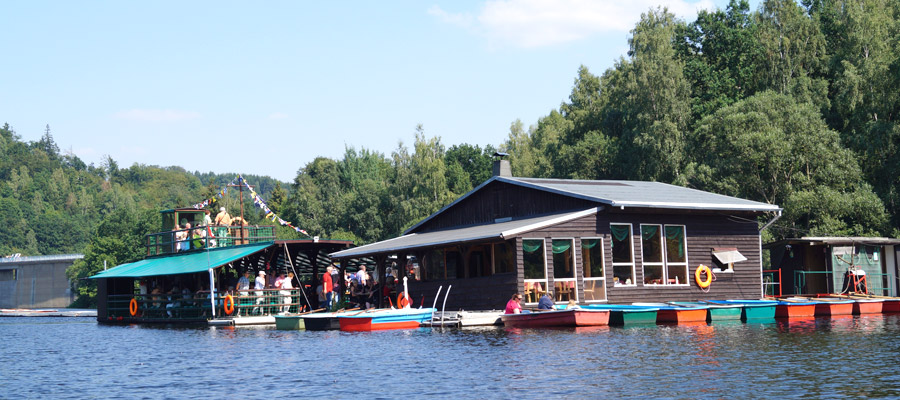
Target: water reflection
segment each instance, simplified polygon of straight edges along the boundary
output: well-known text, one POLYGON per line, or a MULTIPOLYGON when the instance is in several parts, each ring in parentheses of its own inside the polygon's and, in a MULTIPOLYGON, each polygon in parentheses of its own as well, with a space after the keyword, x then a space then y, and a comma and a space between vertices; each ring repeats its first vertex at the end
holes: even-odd
POLYGON ((213 327, 105 326, 79 319, 0 319, 0 333, 9 345, 0 354, 2 384, 7 390, 0 397, 47 397, 128 398, 203 397, 266 398, 280 396, 341 398, 370 397, 462 397, 471 398, 550 397, 579 398, 662 397, 667 398, 900 397, 900 380, 896 373, 896 354, 900 354, 900 315, 869 315, 841 318, 813 318, 744 323, 728 321, 687 325, 567 328, 563 329, 447 328, 362 333, 281 331, 268 327, 213 327))

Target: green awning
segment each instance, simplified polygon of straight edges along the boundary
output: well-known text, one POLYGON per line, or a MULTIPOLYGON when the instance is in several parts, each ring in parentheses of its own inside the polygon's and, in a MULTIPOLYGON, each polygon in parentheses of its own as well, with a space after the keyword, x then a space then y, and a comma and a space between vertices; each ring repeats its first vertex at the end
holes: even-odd
POLYGON ((188 254, 149 258, 139 261, 118 266, 90 277, 91 279, 114 278, 123 278, 127 277, 138 278, 150 276, 172 275, 202 272, 212 268, 216 268, 238 259, 251 255, 273 245, 272 241, 268 243, 212 249, 208 251, 199 251, 188 254))

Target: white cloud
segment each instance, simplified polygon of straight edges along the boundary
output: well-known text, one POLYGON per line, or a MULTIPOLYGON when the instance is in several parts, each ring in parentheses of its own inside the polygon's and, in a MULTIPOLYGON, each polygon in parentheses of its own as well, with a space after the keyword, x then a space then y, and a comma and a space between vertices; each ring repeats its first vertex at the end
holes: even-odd
POLYGON ((487 38, 492 45, 510 45, 523 48, 532 48, 559 44, 583 39, 595 34, 609 32, 626 32, 632 29, 642 14, 655 7, 665 7, 679 18, 693 21, 699 9, 715 9, 712 0, 689 1, 685 0, 641 0, 619 1, 569 0, 490 0, 485 3, 476 17, 466 13, 449 13, 435 5, 428 10, 428 14, 436 17, 446 23, 459 26, 487 38))
POLYGON ((272 112, 268 117, 268 119, 272 120, 276 120, 285 119, 289 117, 287 114, 279 112, 272 112))
POLYGON ((196 119, 200 117, 199 112, 164 109, 166 110, 152 109, 130 109, 132 110, 122 111, 113 115, 117 118, 131 121, 144 122, 176 122, 196 119))

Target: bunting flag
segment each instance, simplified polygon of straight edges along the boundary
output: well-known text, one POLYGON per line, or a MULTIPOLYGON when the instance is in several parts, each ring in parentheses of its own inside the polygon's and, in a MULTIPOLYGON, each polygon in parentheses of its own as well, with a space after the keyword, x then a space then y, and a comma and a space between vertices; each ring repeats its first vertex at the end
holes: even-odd
POLYGON ((265 212, 265 219, 277 222, 282 226, 286 226, 308 237, 312 237, 306 231, 295 226, 290 222, 283 219, 276 215, 267 205, 264 201, 253 189, 239 173, 228 185, 226 185, 216 193, 215 197, 203 200, 202 202, 195 204, 191 207, 198 209, 205 208, 212 204, 215 204, 218 200, 226 195, 229 187, 238 184, 242 185, 247 188, 250 193, 253 204, 265 212))

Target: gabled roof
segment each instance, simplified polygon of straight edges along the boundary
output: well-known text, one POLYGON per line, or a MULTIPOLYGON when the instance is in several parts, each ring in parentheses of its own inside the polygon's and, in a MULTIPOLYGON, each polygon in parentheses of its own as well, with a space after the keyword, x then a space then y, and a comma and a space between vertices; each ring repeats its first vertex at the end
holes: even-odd
POLYGON ((569 221, 597 213, 599 207, 580 211, 555 214, 538 217, 452 229, 423 233, 415 233, 329 254, 334 258, 353 258, 383 253, 390 253, 403 250, 435 246, 445 244, 471 242, 493 239, 505 240, 516 235, 569 221))
POLYGON ((779 206, 658 182, 606 180, 577 180, 504 177, 494 176, 477 187, 437 212, 424 219, 403 233, 410 232, 484 187, 496 181, 586 200, 593 201, 613 207, 628 208, 653 208, 695 210, 766 212, 783 210, 779 206))

